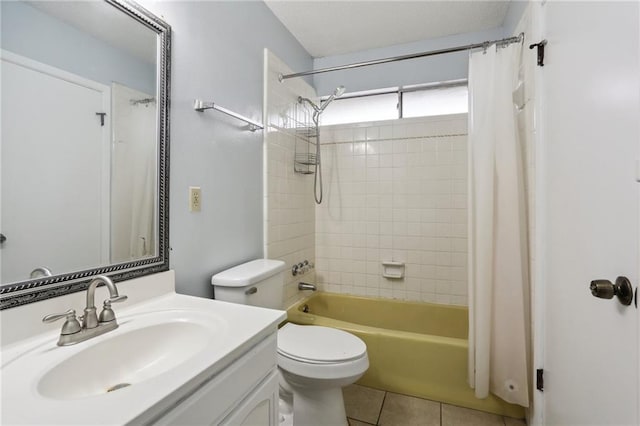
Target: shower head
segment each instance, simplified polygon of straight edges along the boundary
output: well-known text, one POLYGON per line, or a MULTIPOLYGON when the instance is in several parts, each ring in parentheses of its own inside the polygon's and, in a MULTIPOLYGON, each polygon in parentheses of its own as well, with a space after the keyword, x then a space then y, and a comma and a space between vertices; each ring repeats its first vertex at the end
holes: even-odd
POLYGON ((322 113, 323 111, 334 99, 339 97, 343 95, 345 91, 345 87, 343 86, 338 86, 330 97, 323 102, 319 109, 319 113, 322 113))
POLYGON ((339 97, 343 95, 345 91, 345 86, 338 86, 330 96, 319 106, 307 98, 304 98, 301 96, 298 97, 298 103, 302 103, 305 102, 309 104, 314 110, 314 120, 317 120, 319 116, 324 110, 334 99, 339 97))

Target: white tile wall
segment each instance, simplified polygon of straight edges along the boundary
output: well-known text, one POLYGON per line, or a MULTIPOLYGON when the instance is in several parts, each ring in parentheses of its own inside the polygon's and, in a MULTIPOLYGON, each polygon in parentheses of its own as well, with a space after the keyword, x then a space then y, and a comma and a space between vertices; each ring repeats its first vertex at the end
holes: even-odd
POLYGON ((418 118, 360 124, 323 127, 321 131, 325 201, 316 208, 316 270, 318 284, 327 291, 409 300, 461 305, 467 305, 467 114, 449 116, 418 118), (385 259, 406 262, 405 278, 400 280, 382 278, 382 263, 385 259))
MULTIPOLYGON (((298 95, 314 98, 315 94, 310 86, 298 79, 279 82, 276 75, 291 71, 272 54, 268 54, 265 81, 265 178, 265 256, 284 260, 289 268, 302 260, 315 261, 316 271, 295 278, 288 272, 285 287, 285 307, 294 303, 304 295, 296 289, 299 281, 317 282, 319 288, 333 292, 459 305, 467 305, 467 114, 322 127, 321 132, 325 200, 317 207, 313 200, 313 175, 300 175, 292 172, 295 141, 295 106, 298 95), (399 280, 382 278, 382 260, 402 261, 406 263, 405 279, 399 280)), ((529 102, 519 117, 521 141, 524 145, 530 218, 530 256, 533 267, 534 206, 533 185, 535 180, 533 130, 531 68, 536 65, 527 62, 523 71, 527 79, 526 96, 529 102)))
POLYGON ((293 72, 271 52, 265 51, 265 134, 264 171, 265 175, 264 202, 264 231, 264 257, 286 261, 287 267, 283 306, 288 307, 305 295, 297 289, 298 281, 315 282, 315 274, 313 270, 303 275, 294 276, 289 272, 293 265, 304 260, 315 261, 315 205, 313 197, 313 175, 303 175, 294 173, 294 159, 296 116, 296 106, 298 95, 314 99, 315 93, 311 87, 301 79, 287 80, 281 83, 278 79, 279 72, 285 74, 293 72))

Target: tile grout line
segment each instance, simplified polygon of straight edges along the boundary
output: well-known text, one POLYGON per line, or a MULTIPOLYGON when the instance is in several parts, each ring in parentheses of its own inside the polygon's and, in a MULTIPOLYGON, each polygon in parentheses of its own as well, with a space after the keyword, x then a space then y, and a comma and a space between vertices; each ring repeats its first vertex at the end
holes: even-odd
POLYGON ((376 425, 379 425, 380 420, 382 412, 384 405, 388 392, 386 391, 385 390, 382 402, 377 419, 376 420, 376 425))
MULTIPOLYGON (((453 133, 449 134, 445 134, 429 135, 417 136, 395 137, 388 138, 370 139, 356 139, 345 141, 337 141, 321 142, 321 146, 336 145, 352 143, 369 142, 380 142, 384 141, 405 140, 427 139, 438 138, 443 138, 465 136, 469 135, 466 133, 453 133)), ((359 155, 365 155, 364 153, 359 155)))

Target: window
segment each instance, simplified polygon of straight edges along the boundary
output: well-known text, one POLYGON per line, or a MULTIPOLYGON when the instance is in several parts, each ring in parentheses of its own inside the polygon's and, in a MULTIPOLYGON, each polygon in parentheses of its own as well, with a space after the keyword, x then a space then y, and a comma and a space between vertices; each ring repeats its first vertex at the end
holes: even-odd
POLYGON ((368 95, 353 97, 348 97, 335 99, 324 111, 320 117, 322 125, 326 125, 388 120, 398 118, 398 107, 397 109, 398 98, 397 93, 384 93, 386 94, 368 95))
POLYGON ((341 98, 335 99, 329 107, 321 115, 321 125, 331 125, 395 119, 401 118, 444 115, 451 114, 464 113, 468 112, 468 90, 465 82, 453 82, 449 84, 415 86, 408 88, 392 89, 370 93, 363 92, 348 94, 341 98))
POLYGON ((431 116, 464 113, 468 112, 468 90, 466 85, 437 89, 419 90, 402 93, 402 118, 412 117, 431 116))

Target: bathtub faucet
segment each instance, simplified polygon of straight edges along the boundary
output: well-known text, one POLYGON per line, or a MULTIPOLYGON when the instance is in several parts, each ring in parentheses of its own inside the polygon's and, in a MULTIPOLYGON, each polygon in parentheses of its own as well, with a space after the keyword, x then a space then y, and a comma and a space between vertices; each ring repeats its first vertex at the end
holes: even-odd
POLYGON ((316 291, 317 289, 315 284, 306 283, 302 282, 299 282, 298 287, 299 290, 307 290, 316 291))

